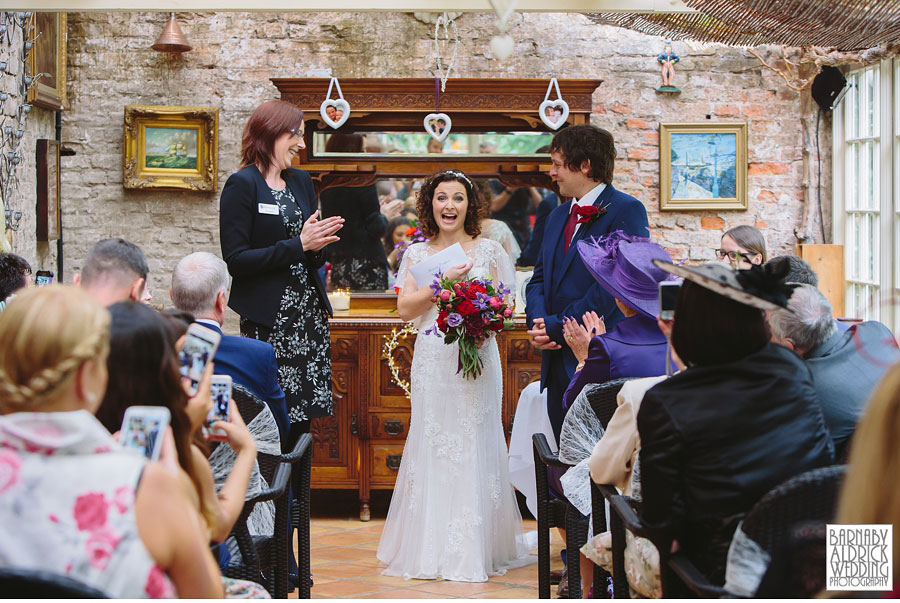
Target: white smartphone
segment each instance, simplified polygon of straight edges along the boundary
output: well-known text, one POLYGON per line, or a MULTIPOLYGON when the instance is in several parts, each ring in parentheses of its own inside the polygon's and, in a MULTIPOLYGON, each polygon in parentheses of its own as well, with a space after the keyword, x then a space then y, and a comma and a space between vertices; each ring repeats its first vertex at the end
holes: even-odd
POLYGON ((681 280, 672 280, 670 281, 662 281, 658 283, 659 297, 659 317, 663 320, 673 320, 676 302, 681 285, 681 280))
POLYGON ((208 363, 212 361, 222 336, 215 331, 196 323, 192 323, 187 330, 185 342, 179 354, 180 370, 183 378, 190 380, 190 396, 195 395, 208 363))
POLYGON ((158 460, 162 446, 163 434, 171 419, 169 408, 153 406, 132 406, 126 410, 120 432, 119 444, 125 448, 138 451, 153 461, 158 460))
POLYGON ((213 406, 208 415, 206 422, 209 432, 213 435, 223 436, 227 435, 222 429, 213 429, 211 425, 218 421, 230 422, 230 415, 229 410, 232 393, 232 378, 227 375, 213 375, 211 383, 211 394, 213 406))

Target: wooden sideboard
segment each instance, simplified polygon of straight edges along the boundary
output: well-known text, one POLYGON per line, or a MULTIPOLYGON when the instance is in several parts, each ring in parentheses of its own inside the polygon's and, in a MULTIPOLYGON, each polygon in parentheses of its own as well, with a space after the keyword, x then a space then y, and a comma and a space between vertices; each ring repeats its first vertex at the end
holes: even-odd
MULTIPOLYGON (((392 377, 390 365, 384 354, 386 340, 405 326, 392 308, 377 307, 354 298, 349 311, 335 313, 331 326, 334 416, 312 420, 311 428, 314 449, 311 487, 315 489, 359 489, 360 520, 369 520, 369 500, 371 490, 393 490, 410 422, 410 402, 404 390, 392 377)), ((519 394, 526 385, 540 376, 540 353, 529 343, 524 318, 518 318, 513 330, 500 333, 498 340, 504 376, 502 421, 508 439, 519 394)), ((401 380, 408 382, 415 335, 399 338, 392 355, 401 380)))

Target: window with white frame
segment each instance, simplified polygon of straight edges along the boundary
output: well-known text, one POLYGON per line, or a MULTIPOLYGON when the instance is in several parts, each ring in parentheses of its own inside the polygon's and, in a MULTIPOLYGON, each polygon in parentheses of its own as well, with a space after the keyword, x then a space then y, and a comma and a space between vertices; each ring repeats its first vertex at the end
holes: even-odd
POLYGON ((880 320, 897 332, 900 309, 894 307, 900 282, 895 261, 900 251, 898 222, 900 218, 900 178, 894 177, 900 154, 900 61, 888 60, 847 73, 849 89, 841 106, 835 111, 833 124, 834 144, 834 223, 833 238, 835 243, 844 245, 845 267, 845 316, 867 320, 880 320))

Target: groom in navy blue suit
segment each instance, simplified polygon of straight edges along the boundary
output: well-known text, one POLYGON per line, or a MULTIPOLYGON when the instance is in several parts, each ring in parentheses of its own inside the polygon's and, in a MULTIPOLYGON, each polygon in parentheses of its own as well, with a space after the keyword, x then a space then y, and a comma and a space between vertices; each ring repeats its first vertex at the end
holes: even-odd
POLYGON ((575 242, 587 237, 599 237, 618 230, 640 237, 649 237, 647 211, 640 201, 615 189, 611 184, 616 153, 613 136, 609 132, 592 125, 568 126, 554 136, 550 150, 552 164, 549 174, 559 188, 561 198, 572 198, 552 211, 546 221, 544 237, 532 278, 526 289, 526 314, 532 343, 542 351, 541 387, 547 391, 548 415, 558 443, 565 412, 562 405, 563 395, 575 371, 576 359, 564 341, 562 322, 565 317, 573 317, 580 321, 585 312, 592 310, 601 315, 608 331, 623 318, 613 299, 587 271, 576 248, 575 242))

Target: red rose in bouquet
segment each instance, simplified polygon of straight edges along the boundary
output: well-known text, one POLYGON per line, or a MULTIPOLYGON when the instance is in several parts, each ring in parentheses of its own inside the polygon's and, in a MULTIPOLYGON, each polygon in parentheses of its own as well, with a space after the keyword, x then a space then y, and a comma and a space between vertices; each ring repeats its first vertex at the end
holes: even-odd
POLYGON ((500 283, 495 287, 489 279, 466 279, 455 282, 445 278, 432 283, 433 299, 440 309, 436 325, 430 329, 426 330, 426 334, 443 335, 445 344, 459 343, 459 369, 465 378, 475 378, 481 373, 482 361, 478 356, 478 350, 488 337, 511 326, 512 306, 504 299, 511 291, 500 283))
POLYGON ((466 317, 477 315, 478 311, 473 303, 467 299, 463 300, 465 301, 460 302, 456 308, 456 310, 461 316, 466 317))

